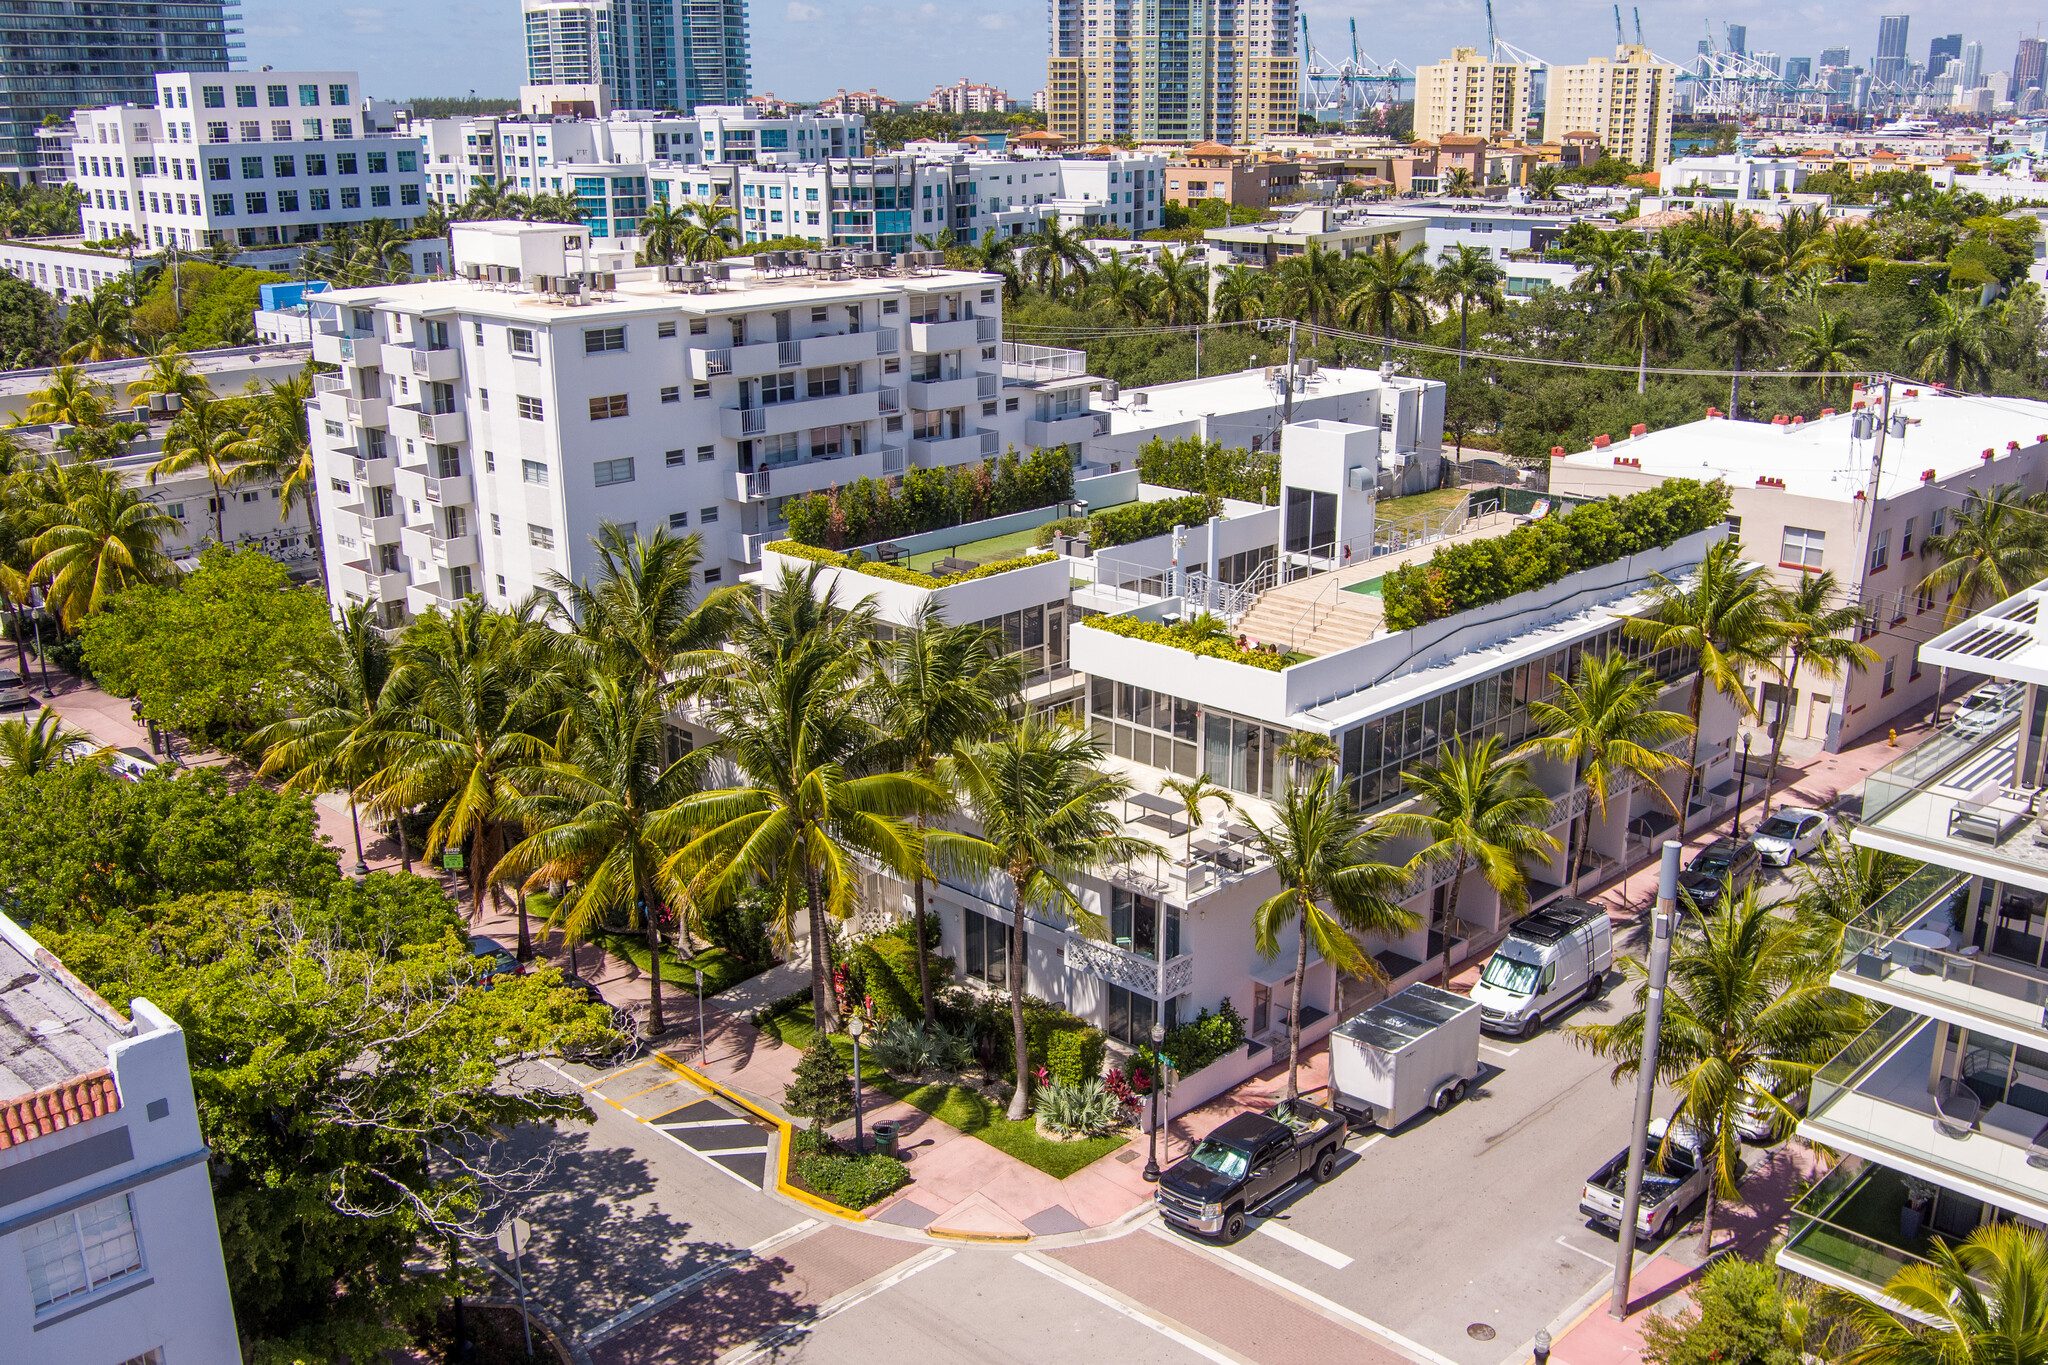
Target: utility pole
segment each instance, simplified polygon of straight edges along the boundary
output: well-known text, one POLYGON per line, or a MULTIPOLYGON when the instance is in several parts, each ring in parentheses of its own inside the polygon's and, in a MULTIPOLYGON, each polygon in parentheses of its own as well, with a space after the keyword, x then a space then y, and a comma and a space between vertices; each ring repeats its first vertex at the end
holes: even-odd
POLYGON ((1287 361, 1284 377, 1285 384, 1283 402, 1283 426, 1292 422, 1294 383, 1297 355, 1298 321, 1290 320, 1288 326, 1287 361))
POLYGON ((1682 842, 1669 839, 1664 843, 1648 964, 1648 994, 1624 1198, 1621 1214, 1609 1315, 1619 1322, 1627 1316, 1638 1213, 1647 1155, 1647 1136, 1654 1105, 1661 1025, 1672 940, 1682 842))

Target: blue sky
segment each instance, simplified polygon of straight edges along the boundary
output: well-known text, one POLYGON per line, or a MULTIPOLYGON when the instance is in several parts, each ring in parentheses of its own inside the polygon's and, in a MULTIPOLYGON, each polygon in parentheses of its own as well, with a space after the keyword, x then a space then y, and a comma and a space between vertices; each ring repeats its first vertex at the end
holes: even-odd
MULTIPOLYGON (((922 97, 935 84, 965 77, 996 82, 1021 99, 1043 84, 1048 6, 1042 0, 752 0, 753 89, 795 98, 818 98, 840 88, 877 88, 895 97, 922 97)), ((516 0, 430 0, 409 6, 387 0, 257 0, 245 6, 248 65, 306 69, 359 68, 368 92, 385 98, 468 92, 515 95, 523 67, 516 0)), ((1843 2, 1690 1, 1644 8, 1644 34, 1659 53, 1680 60, 1692 53, 1709 17, 1718 39, 1723 23, 1747 24, 1749 49, 1815 57, 1822 46, 1847 42, 1857 61, 1868 63, 1876 38, 1876 8, 1843 2)), ((1358 18, 1361 49, 1375 58, 1417 64, 1445 56, 1453 45, 1485 42, 1483 0, 1419 0, 1399 6, 1308 0, 1312 39, 1325 52, 1349 51, 1348 19, 1358 18)), ((1496 7, 1501 36, 1553 62, 1581 60, 1612 45, 1613 6, 1593 0, 1500 0, 1496 7)), ((1910 52, 1923 61, 1933 35, 1957 31, 1986 45, 1986 70, 2008 70, 2020 31, 2034 33, 2042 16, 1979 0, 1964 0, 1912 18, 1910 52)), ((1633 32, 1630 4, 1622 11, 1633 32)))

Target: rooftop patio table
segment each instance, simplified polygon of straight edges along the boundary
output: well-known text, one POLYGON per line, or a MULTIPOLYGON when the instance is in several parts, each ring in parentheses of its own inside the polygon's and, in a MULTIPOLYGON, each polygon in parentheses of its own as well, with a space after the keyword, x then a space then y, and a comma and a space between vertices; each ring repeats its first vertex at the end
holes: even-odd
POLYGON ((1933 971, 1936 959, 1930 958, 1929 953, 1947 951, 1951 945, 1948 936, 1935 930, 1913 929, 1896 935, 1896 941, 1913 946, 1915 950, 1910 969, 1916 972, 1928 973, 1933 971))

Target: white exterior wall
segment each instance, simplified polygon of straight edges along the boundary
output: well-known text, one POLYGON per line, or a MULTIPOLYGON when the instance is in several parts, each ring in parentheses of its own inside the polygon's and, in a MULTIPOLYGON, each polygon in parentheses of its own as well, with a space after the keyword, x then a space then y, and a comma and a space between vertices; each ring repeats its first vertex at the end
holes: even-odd
MULTIPOLYGON (((132 274, 138 265, 125 257, 54 246, 40 246, 31 241, 0 240, 0 269, 37 286, 63 302, 76 294, 91 294, 102 284, 132 274)), ((140 257, 139 264, 145 267, 152 263, 147 257, 140 257)))

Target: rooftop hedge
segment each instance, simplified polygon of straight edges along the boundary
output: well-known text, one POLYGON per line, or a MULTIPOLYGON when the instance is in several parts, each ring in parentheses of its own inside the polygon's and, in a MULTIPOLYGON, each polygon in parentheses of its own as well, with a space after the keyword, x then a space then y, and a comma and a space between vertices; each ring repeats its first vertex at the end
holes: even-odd
POLYGON ((1432 558, 1390 571, 1381 582, 1386 624, 1391 629, 1404 630, 1552 584, 1573 572, 1610 563, 1654 547, 1661 548, 1726 520, 1730 493, 1725 483, 1675 479, 1627 497, 1588 504, 1497 537, 1439 548, 1432 558))
POLYGON ((1075 624, 1125 637, 1157 643, 1201 655, 1272 671, 1282 671, 1293 661, 1293 656, 1239 646, 1232 638, 1186 622, 1171 625, 1146 621, 1127 615, 1089 617, 1075 624))
POLYGON ((844 553, 789 541, 780 541, 767 544, 764 549, 789 557, 803 559, 883 579, 925 588, 939 588, 970 581, 1049 561, 1055 556, 1038 554, 983 564, 976 569, 939 576, 871 560, 856 560, 844 553))
POLYGON ((901 476, 856 479, 849 484, 791 499, 785 509, 792 539, 810 545, 837 548, 889 540, 1065 502, 1072 497, 1073 462, 1063 445, 1036 451, 1024 458, 1012 447, 1000 459, 940 468, 909 467, 901 476))

